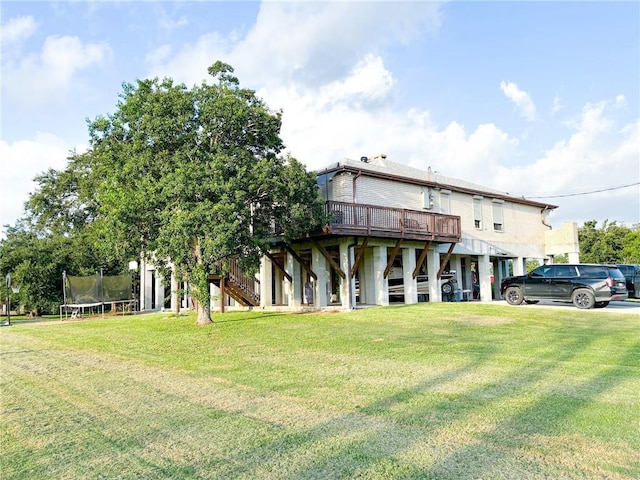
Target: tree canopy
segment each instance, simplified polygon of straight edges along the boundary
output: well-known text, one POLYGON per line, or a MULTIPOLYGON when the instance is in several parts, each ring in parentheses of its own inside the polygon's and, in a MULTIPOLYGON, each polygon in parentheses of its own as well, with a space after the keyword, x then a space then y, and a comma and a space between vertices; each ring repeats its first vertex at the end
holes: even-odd
POLYGON ((82 155, 72 152, 64 171, 49 170, 36 177, 37 189, 26 204, 28 216, 2 243, 1 270, 16 272, 44 294, 27 296, 33 304, 58 298, 31 277, 38 274, 46 283, 58 286, 64 269, 73 274, 93 273, 100 268, 113 273, 124 270, 128 261, 143 255, 164 270, 173 267, 181 278, 188 281, 198 308, 198 323, 210 323, 208 274, 225 272, 231 260, 235 258, 249 275, 258 270, 260 258, 275 237, 288 242, 305 234, 323 221, 323 208, 318 197, 315 176, 293 157, 282 154, 284 147, 280 134, 282 112, 273 112, 252 90, 241 88, 231 66, 217 61, 208 70, 212 80, 189 88, 170 79, 147 79, 124 84, 114 113, 100 116, 88 122, 90 149, 82 155))
MULTIPOLYGON (((173 265, 181 276, 189 281, 198 306, 198 323, 210 322, 207 274, 224 271, 230 259, 236 258, 247 272, 256 272, 261 255, 269 249, 269 240, 277 234, 289 239, 302 235, 321 221, 323 211, 317 195, 315 175, 306 171, 303 165, 292 157, 280 155, 284 147, 280 137, 281 113, 271 111, 253 90, 241 88, 229 65, 219 62, 208 68, 214 82, 188 88, 169 79, 138 80, 135 85, 125 84, 115 113, 97 118, 89 123, 91 149, 82 158, 88 162, 91 179, 85 183, 94 187, 96 231, 105 245, 122 255, 134 257, 142 251, 160 266, 173 265)), ((86 204, 85 215, 92 215, 93 205, 86 204)))
POLYGON ((631 228, 613 221, 605 220, 600 228, 597 221, 593 220, 584 223, 578 230, 580 250, 580 261, 586 263, 618 264, 631 263, 640 263, 640 225, 635 225, 631 228))

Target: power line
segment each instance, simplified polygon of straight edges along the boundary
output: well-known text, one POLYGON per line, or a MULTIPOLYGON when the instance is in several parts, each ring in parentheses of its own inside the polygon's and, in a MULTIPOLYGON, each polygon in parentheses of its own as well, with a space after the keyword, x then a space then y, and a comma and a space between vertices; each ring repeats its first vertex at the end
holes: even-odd
POLYGON ((587 195, 604 192, 608 191, 617 190, 630 187, 640 185, 640 182, 636 182, 632 183, 595 190, 583 192, 575 193, 560 194, 550 195, 539 195, 535 196, 523 195, 524 197, 532 199, 552 198, 556 198, 578 196, 587 195))

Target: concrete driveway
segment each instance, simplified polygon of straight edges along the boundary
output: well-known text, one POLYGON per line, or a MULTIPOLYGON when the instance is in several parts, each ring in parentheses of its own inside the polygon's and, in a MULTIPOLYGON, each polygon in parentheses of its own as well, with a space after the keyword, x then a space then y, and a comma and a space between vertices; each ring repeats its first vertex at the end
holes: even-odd
POLYGON ((600 309, 596 309, 582 310, 578 309, 569 303, 555 302, 541 300, 538 304, 532 305, 523 304, 518 306, 512 306, 503 300, 497 302, 513 308, 546 308, 567 309, 571 309, 592 314, 596 314, 600 312, 628 314, 640 315, 640 301, 615 301, 610 303, 607 307, 600 309))

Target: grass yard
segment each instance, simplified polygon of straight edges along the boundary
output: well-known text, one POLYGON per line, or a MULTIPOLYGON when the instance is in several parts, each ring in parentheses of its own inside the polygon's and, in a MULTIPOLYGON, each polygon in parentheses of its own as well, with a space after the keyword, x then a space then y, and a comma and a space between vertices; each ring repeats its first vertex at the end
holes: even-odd
POLYGON ((582 479, 586 478, 639 479, 640 471, 640 316, 611 313, 467 303, 449 303, 366 309, 346 313, 294 314, 234 312, 216 316, 216 324, 196 328, 193 317, 156 314, 72 322, 18 322, 0 329, 1 415, 0 478, 5 479, 454 479, 582 479))

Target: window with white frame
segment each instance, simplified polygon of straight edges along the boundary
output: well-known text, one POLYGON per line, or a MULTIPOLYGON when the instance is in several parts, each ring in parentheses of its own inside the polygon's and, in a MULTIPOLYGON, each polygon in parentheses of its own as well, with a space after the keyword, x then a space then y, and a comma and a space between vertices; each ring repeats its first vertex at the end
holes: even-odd
POLYGON ((504 201, 496 199, 495 198, 492 202, 493 225, 494 231, 504 231, 503 209, 503 205, 504 201))
POLYGON ((432 209, 433 207, 433 196, 431 190, 428 188, 424 188, 422 191, 422 198, 423 208, 426 209, 432 209))
POLYGON ((442 189, 444 190, 440 190, 440 209, 441 213, 448 214, 452 213, 451 212, 450 195, 451 191, 450 190, 446 190, 442 189))
POLYGON ((482 229, 482 203, 483 197, 479 196, 474 196, 473 199, 474 223, 474 227, 477 229, 482 229))

